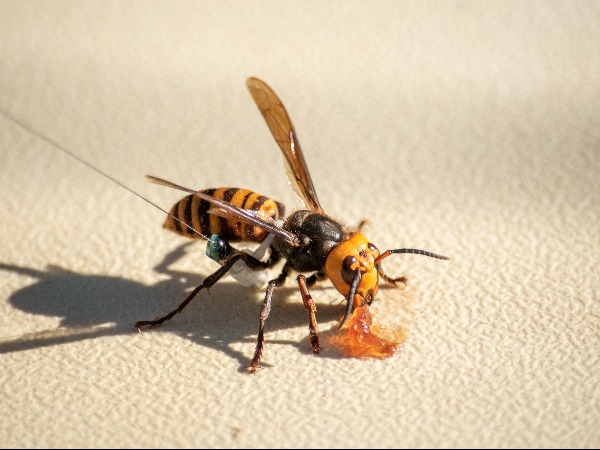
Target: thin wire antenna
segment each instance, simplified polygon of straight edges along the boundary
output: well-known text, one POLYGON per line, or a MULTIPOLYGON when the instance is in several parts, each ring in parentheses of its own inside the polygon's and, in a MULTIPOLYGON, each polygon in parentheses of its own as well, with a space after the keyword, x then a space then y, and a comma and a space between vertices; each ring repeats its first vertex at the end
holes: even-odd
POLYGON ((209 240, 206 236, 188 224, 176 217, 172 215, 167 211, 161 207, 130 188, 118 180, 70 151, 52 139, 46 136, 19 120, 15 118, 5 111, 0 109, 1 114, 27 131, 54 147, 54 148, 71 157, 92 170, 106 178, 153 206, 178 222, 203 238, 209 240))

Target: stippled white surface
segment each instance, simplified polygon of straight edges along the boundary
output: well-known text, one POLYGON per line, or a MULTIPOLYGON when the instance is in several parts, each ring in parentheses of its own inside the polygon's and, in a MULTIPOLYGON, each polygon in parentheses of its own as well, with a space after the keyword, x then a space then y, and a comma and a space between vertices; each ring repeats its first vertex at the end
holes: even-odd
MULTIPOLYGON (((275 88, 294 120, 319 196, 329 213, 351 225, 368 216, 368 235, 381 249, 414 246, 450 255, 449 263, 404 255, 384 261, 389 274, 406 273, 411 283, 406 292, 383 288, 373 309, 385 324, 411 330, 403 352, 388 361, 363 361, 339 358, 327 347, 319 358, 310 355, 305 311, 292 281, 277 293, 268 326, 264 369, 252 376, 244 369, 252 355, 263 294, 225 280, 163 328, 137 335, 131 324, 169 311, 215 266, 203 256, 203 244, 190 245, 161 229, 162 213, 74 161, 4 116, 0 116, 1 231, 0 236, 0 445, 11 447, 455 447, 597 447, 600 443, 599 327, 600 103, 600 4, 596 2, 377 2, 284 3, 280 2, 156 2, 0 2, 0 108, 168 209, 180 194, 143 182, 147 172, 196 188, 230 185, 252 188, 293 205, 277 148, 243 84, 247 75, 261 76, 275 88)), ((337 293, 325 283, 314 291, 322 333, 329 334, 344 311, 337 293)))

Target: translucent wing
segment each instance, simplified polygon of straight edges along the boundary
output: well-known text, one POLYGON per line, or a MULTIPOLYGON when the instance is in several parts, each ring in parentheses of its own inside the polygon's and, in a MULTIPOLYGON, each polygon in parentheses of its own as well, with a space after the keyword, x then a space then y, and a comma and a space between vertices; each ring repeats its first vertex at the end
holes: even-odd
POLYGON ((296 192, 304 203, 306 208, 312 211, 324 213, 318 199, 292 123, 281 101, 270 87, 263 81, 257 78, 251 77, 246 80, 247 86, 253 98, 266 121, 272 134, 282 151, 288 165, 288 178, 296 192))
POLYGON ((254 211, 250 211, 239 208, 225 201, 218 199, 197 191, 187 188, 157 177, 147 175, 146 178, 150 182, 186 192, 197 196, 213 205, 209 212, 228 219, 233 219, 247 223, 261 228, 281 238, 291 245, 296 246, 300 245, 301 241, 300 237, 293 233, 284 229, 274 220, 262 214, 258 214, 254 211))

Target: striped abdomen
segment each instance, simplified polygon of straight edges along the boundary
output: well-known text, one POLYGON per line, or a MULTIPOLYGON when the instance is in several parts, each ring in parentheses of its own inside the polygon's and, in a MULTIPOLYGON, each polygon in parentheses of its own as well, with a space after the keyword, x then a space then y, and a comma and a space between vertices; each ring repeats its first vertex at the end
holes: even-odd
MULTIPOLYGON (((164 223, 163 227, 183 236, 194 238, 202 238, 202 237, 178 221, 184 222, 207 237, 216 234, 229 241, 253 241, 260 242, 264 240, 269 233, 262 229, 242 222, 217 216, 208 212, 212 206, 209 202, 201 199, 193 194, 185 197, 173 206, 168 217, 164 223)), ((241 209, 259 211, 263 214, 276 220, 284 216, 284 206, 279 202, 247 189, 225 187, 225 188, 208 189, 200 191, 209 196, 226 201, 241 209)))

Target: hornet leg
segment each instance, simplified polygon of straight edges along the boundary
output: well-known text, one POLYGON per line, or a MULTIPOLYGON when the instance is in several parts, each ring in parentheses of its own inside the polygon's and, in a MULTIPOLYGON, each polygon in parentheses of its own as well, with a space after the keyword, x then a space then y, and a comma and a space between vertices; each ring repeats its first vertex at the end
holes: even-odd
POLYGON ((249 266, 256 265, 258 261, 259 265, 264 263, 257 260, 250 255, 242 252, 238 252, 233 255, 217 270, 203 280, 202 284, 195 288, 183 302, 174 310, 162 317, 149 321, 137 321, 135 325, 139 332, 141 328, 146 327, 152 328, 160 325, 182 311, 199 293, 201 290, 210 288, 212 286, 229 271, 234 264, 241 259, 249 266))
POLYGON ((327 279, 327 276, 325 272, 316 272, 306 279, 306 284, 308 288, 311 288, 316 283, 325 279, 327 279))
MULTIPOLYGON (((308 312, 309 316, 309 337, 313 353, 318 354, 320 349, 318 336, 318 332, 316 316, 316 305, 309 291, 306 277, 301 274, 297 276, 297 280, 300 290, 305 308, 308 312)), ((308 279, 312 282, 312 277, 308 279)), ((315 275, 315 283, 317 277, 315 275)))
POLYGON ((290 269, 289 265, 286 263, 282 269, 282 271, 278 277, 270 281, 269 281, 264 301, 261 308, 259 330, 254 354, 249 367, 250 372, 254 373, 259 366, 262 355, 265 340, 264 337, 264 328, 270 312, 271 308, 273 291, 275 287, 279 287, 283 284, 289 273, 290 269))
POLYGON ((402 283, 404 285, 408 284, 407 283, 407 278, 403 276, 395 278, 392 278, 385 274, 385 273, 381 267, 381 264, 377 264, 377 270, 380 277, 387 283, 394 286, 398 287, 398 283, 402 283))

